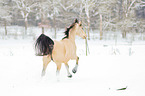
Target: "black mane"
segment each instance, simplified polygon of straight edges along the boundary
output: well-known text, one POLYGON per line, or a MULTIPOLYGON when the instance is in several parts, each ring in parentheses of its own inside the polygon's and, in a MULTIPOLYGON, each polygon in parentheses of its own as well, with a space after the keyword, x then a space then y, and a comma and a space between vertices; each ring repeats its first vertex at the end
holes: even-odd
POLYGON ((69 33, 70 29, 71 29, 75 26, 74 25, 73 23, 68 29, 67 27, 65 33, 64 31, 65 35, 65 36, 62 40, 69 37, 69 33))
POLYGON ((72 25, 65 29, 67 30, 63 33, 65 33, 65 37, 63 38, 62 39, 62 40, 66 38, 69 38, 69 33, 70 29, 72 29, 74 27, 75 23, 78 23, 78 20, 76 18, 75 21, 72 25))

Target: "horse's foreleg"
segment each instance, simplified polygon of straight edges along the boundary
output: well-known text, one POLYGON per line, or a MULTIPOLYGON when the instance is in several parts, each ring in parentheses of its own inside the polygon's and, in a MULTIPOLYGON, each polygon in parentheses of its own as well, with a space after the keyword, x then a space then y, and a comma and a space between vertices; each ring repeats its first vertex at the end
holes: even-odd
POLYGON ((78 72, 77 71, 79 59, 78 55, 76 59, 76 64, 72 71, 74 73, 78 72))
POLYGON ((47 67, 47 66, 50 62, 51 61, 51 57, 49 56, 43 56, 43 67, 41 76, 44 76, 45 75, 45 71, 47 67))
POLYGON ((68 63, 65 63, 65 66, 67 70, 68 76, 70 79, 72 77, 72 73, 71 75, 69 71, 69 67, 68 63))

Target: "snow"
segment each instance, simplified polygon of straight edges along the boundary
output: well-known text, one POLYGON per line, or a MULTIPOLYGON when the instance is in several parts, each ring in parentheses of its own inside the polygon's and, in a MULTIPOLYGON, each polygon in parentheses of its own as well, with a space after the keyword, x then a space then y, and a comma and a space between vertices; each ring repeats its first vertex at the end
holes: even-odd
POLYGON ((64 96, 144 96, 145 84, 145 63, 144 65, 145 59, 145 48, 144 41, 136 41, 130 45, 124 44, 124 41, 119 40, 117 45, 115 47, 114 41, 96 40, 92 40, 88 41, 89 48, 90 54, 87 56, 85 56, 85 41, 77 37, 76 44, 77 42, 77 53, 80 58, 78 70, 76 74, 72 73, 72 70, 75 66, 75 61, 69 61, 70 71, 73 76, 72 78, 67 78, 67 73, 66 69, 63 64, 60 73, 60 80, 58 81, 56 77, 56 65, 51 61, 46 70, 46 74, 42 79, 41 75, 42 67, 42 57, 35 56, 34 47, 34 40, 29 38, 30 39, 12 39, 0 40, 0 91, 1 89, 0 95, 3 96, 40 96, 40 95, 44 96, 48 95, 53 96, 59 96, 57 95, 64 96), (127 89, 118 91, 117 89, 123 88, 127 87, 127 89), (132 54, 128 54, 130 49, 131 49, 132 54))

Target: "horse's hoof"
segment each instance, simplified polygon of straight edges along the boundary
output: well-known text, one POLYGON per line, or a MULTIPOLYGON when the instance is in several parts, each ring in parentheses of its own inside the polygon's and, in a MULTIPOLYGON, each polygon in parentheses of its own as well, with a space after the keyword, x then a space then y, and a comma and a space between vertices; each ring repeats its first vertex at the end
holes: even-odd
POLYGON ((68 78, 72 78, 72 75, 70 74, 69 73, 68 78))
POLYGON ((75 73, 78 71, 75 69, 73 69, 72 72, 75 73))
POLYGON ((42 71, 41 76, 42 78, 45 74, 45 71, 42 71))

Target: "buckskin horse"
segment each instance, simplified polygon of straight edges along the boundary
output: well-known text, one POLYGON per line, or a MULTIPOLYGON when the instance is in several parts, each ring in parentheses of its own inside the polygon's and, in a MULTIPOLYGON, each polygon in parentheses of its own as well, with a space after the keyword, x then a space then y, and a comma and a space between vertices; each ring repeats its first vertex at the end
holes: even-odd
POLYGON ((77 35, 83 38, 84 40, 87 36, 83 30, 83 28, 81 22, 79 22, 76 18, 74 22, 74 23, 69 26, 64 33, 65 33, 65 37, 62 40, 58 41, 53 40, 47 36, 43 34, 40 35, 36 41, 35 45, 36 53, 37 56, 43 56, 43 68, 41 76, 43 76, 45 75, 45 71, 47 67, 47 66, 50 62, 51 60, 56 63, 57 67, 56 75, 58 76, 61 68, 62 63, 64 63, 67 70, 68 75, 71 79, 72 75, 69 71, 69 67, 68 62, 70 60, 76 60, 76 64, 72 71, 74 73, 78 72, 77 71, 79 58, 76 54, 76 49, 75 36, 77 35))

